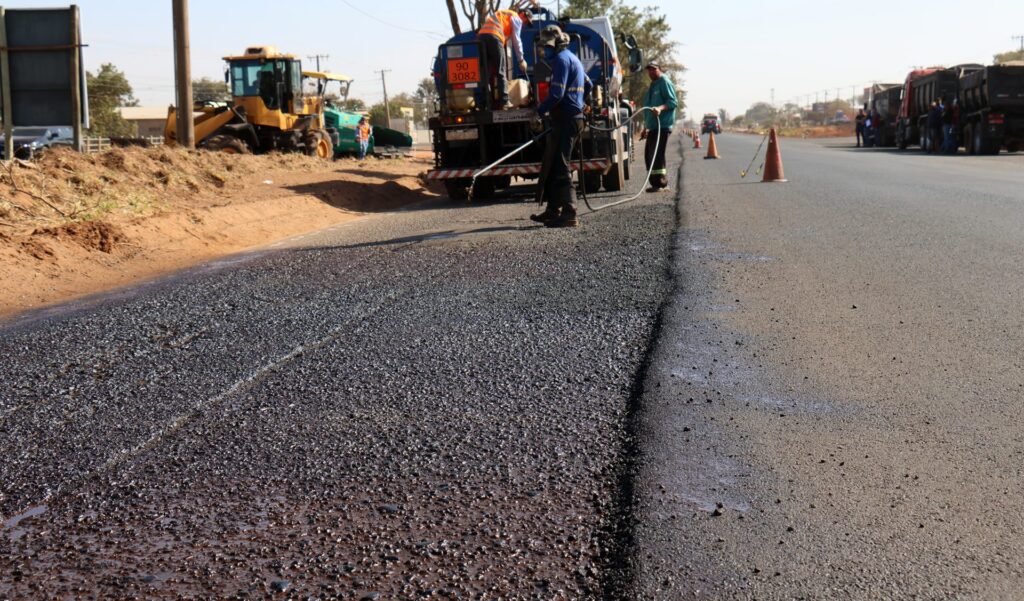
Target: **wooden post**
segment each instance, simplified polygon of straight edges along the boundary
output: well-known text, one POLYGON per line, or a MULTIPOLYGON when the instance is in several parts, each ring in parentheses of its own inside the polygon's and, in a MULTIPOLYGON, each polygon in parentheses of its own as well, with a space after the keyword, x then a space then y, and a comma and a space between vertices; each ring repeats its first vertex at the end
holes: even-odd
POLYGON ((5 158, 9 161, 14 158, 13 121, 13 111, 10 74, 10 68, 6 24, 6 10, 0 6, 0 95, 2 95, 4 132, 5 136, 5 158))
POLYGON ((82 80, 81 75, 80 52, 81 41, 80 36, 80 14, 77 4, 70 7, 71 46, 70 63, 71 85, 72 123, 74 135, 74 148, 81 153, 82 147, 83 128, 82 107, 82 80))
POLYGON ((173 14, 177 111, 177 127, 176 138, 179 145, 189 149, 195 149, 195 134, 193 112, 193 94, 191 78, 188 5, 188 0, 173 0, 173 14))

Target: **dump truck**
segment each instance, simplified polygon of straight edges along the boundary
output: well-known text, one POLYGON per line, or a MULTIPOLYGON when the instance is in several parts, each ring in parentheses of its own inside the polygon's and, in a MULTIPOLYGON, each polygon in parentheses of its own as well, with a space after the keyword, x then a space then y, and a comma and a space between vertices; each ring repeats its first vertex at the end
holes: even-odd
POLYGON ((931 103, 940 100, 946 104, 952 103, 959 95, 960 78, 984 67, 980 65, 967 64, 949 68, 937 67, 912 71, 906 79, 903 89, 900 111, 896 126, 896 144, 902 150, 913 144, 918 144, 922 150, 929 146, 927 122, 928 114, 931 103))
MULTIPOLYGON (((324 123, 324 101, 321 94, 305 92, 302 63, 296 56, 281 53, 275 46, 251 46, 242 55, 223 58, 228 64, 225 80, 230 83, 232 102, 221 105, 192 107, 195 113, 195 139, 198 148, 233 153, 283 151, 300 152, 325 159, 333 156, 334 138, 324 123)), ((175 107, 170 107, 165 128, 165 144, 177 144, 177 112, 175 107)))
POLYGON ((1024 144, 1024 65, 1000 65, 986 67, 962 74, 959 84, 960 124, 965 147, 968 154, 998 154, 1004 146, 1009 152, 1017 152, 1024 144))
MULTIPOLYGON (((468 32, 451 39, 438 48, 433 70, 439 98, 437 115, 428 122, 433 135, 434 167, 427 175, 427 179, 443 182, 451 199, 467 199, 474 174, 530 141, 536 134, 530 129, 539 101, 547 97, 552 69, 542 60, 542 50, 537 44, 540 32, 547 25, 558 25, 571 37, 570 50, 579 57, 595 87, 590 103, 592 122, 602 129, 615 128, 627 122, 631 109, 619 99, 623 78, 623 69, 619 62, 617 41, 621 41, 629 51, 631 73, 642 70, 643 54, 632 37, 616 37, 609 19, 605 17, 556 21, 547 9, 537 8, 532 24, 524 25, 522 33, 527 72, 523 73, 513 61, 507 61, 513 71, 508 77, 513 108, 493 109, 495 95, 490 82, 486 57, 475 32, 468 32)), ((588 127, 582 135, 582 154, 574 162, 574 170, 582 163, 581 183, 587 192, 622 190, 630 176, 633 138, 631 124, 609 133, 588 127)), ((530 180, 540 176, 544 141, 542 140, 513 155, 504 163, 477 179, 473 198, 491 197, 496 190, 510 187, 514 177, 530 180)))
POLYGON ((869 104, 869 108, 878 114, 879 122, 876 126, 877 132, 874 144, 881 147, 889 147, 896 146, 896 126, 900 111, 900 103, 902 95, 902 86, 898 84, 875 84, 871 89, 871 96, 869 104))

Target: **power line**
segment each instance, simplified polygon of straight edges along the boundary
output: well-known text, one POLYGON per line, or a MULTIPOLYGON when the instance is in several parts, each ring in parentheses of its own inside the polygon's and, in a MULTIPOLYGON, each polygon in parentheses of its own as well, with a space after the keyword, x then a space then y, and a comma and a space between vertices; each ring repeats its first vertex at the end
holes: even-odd
POLYGON ((380 18, 355 6, 347 0, 340 0, 350 8, 380 23, 393 28, 409 32, 425 34, 441 38, 448 39, 446 35, 431 31, 409 28, 391 23, 380 18))

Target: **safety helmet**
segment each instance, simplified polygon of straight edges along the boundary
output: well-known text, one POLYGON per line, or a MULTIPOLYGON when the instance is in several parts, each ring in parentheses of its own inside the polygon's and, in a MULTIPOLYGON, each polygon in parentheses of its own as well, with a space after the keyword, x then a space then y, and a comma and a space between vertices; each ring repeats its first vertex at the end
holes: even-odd
POLYGON ((555 48, 559 50, 566 48, 570 42, 570 37, 563 32, 561 28, 555 25, 548 25, 541 30, 540 35, 541 45, 555 48))

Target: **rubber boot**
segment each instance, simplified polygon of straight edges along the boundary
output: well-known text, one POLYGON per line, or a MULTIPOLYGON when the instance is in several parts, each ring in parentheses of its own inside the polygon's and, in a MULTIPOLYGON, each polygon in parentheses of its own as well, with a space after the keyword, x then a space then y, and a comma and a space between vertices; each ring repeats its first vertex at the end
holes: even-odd
POLYGON ((541 223, 546 225, 559 218, 560 211, 556 208, 548 206, 545 211, 539 214, 531 214, 530 219, 535 222, 541 223))
POLYGON ((576 210, 573 206, 565 206, 562 210, 560 215, 555 219, 545 224, 547 227, 556 228, 574 228, 579 226, 579 222, 576 210))

